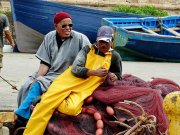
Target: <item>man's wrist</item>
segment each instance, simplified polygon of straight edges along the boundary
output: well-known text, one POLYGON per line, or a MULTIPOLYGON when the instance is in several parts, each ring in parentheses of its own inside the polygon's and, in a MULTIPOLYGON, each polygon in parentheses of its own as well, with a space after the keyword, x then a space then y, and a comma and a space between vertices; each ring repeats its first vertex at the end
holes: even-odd
POLYGON ((15 46, 15 44, 13 43, 11 44, 10 44, 13 49, 15 46))

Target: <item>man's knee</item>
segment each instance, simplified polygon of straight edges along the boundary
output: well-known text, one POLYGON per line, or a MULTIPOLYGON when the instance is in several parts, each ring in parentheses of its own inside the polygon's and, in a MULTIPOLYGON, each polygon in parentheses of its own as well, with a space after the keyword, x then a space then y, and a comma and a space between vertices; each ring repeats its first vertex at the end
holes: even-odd
POLYGON ((82 110, 82 106, 81 105, 77 105, 69 104, 67 106, 67 102, 66 104, 61 104, 58 109, 59 112, 69 115, 73 116, 77 116, 81 111, 82 110))

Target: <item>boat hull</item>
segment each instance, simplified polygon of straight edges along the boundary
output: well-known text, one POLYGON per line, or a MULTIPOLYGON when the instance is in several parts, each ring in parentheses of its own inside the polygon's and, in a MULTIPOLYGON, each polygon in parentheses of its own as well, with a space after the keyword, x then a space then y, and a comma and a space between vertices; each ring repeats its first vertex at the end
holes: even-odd
POLYGON ((94 43, 96 39, 97 30, 101 25, 101 19, 105 17, 142 17, 142 16, 134 14, 129 14, 116 12, 104 11, 93 9, 75 6, 46 1, 40 0, 11 0, 11 5, 14 23, 15 23, 16 40, 18 48, 20 52, 36 52, 42 41, 45 34, 54 29, 53 18, 56 12, 64 11, 70 13, 72 17, 73 23, 73 29, 80 32, 85 34, 90 39, 91 43, 94 43))
POLYGON ((18 46, 18 50, 22 52, 34 53, 39 47, 39 46, 41 43, 43 39, 44 35, 37 31, 25 25, 20 22, 16 21, 15 23, 14 21, 15 32, 17 36, 16 37, 16 43, 18 46))
MULTIPOLYGON (((140 60, 144 58, 147 59, 155 60, 159 61, 163 61, 180 62, 180 38, 169 37, 165 36, 161 36, 149 35, 137 34, 126 31, 122 29, 120 31, 120 28, 118 32, 119 32, 121 36, 122 37, 118 39, 115 41, 119 43, 116 43, 116 47, 115 48, 122 50, 126 50, 129 55, 130 51, 132 55, 133 54, 138 57, 137 60, 140 59, 140 60), (122 47, 124 49, 119 49, 122 47), (122 41, 125 40, 127 41, 122 41)), ((130 58, 126 59, 127 60, 130 58)), ((116 38, 118 38, 117 36, 116 38)))
POLYGON ((157 27, 159 26, 157 18, 147 17, 140 19, 142 18, 127 18, 130 20, 127 20, 123 18, 110 18, 105 18, 102 20, 102 24, 112 26, 115 30, 115 42, 114 46, 116 50, 118 50, 121 55, 123 58, 123 60, 143 60, 161 61, 176 62, 180 62, 180 34, 179 36, 180 30, 180 26, 179 28, 180 21, 180 17, 178 16, 174 16, 170 17, 162 18, 162 20, 165 25, 161 27, 157 27), (152 30, 156 30, 157 31, 152 31, 152 30), (147 25, 144 24, 149 24, 147 25))

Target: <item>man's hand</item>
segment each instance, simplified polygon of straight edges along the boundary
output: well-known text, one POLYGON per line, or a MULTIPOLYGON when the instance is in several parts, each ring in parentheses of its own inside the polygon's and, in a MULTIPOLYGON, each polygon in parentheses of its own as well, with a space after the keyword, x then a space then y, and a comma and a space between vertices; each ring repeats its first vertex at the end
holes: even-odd
POLYGON ((88 76, 93 76, 104 77, 108 74, 108 70, 102 67, 96 70, 90 70, 85 74, 88 76))
POLYGON ((104 77, 108 74, 108 70, 102 67, 96 70, 95 71, 95 75, 100 77, 104 77))
POLYGON ((110 73, 110 80, 113 82, 117 80, 118 80, 118 78, 114 73, 110 73))
POLYGON ((10 44, 13 49, 15 46, 15 44, 13 43, 11 44, 10 44))

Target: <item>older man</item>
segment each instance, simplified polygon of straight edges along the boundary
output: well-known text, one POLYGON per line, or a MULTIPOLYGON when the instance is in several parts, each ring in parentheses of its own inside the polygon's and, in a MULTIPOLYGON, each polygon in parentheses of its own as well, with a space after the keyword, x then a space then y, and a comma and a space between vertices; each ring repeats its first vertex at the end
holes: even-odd
POLYGON ((45 35, 44 40, 41 45, 36 54, 36 57, 41 61, 40 63, 39 70, 31 76, 30 77, 30 78, 22 88, 18 96, 19 107, 15 112, 18 119, 15 121, 21 123, 29 119, 31 113, 30 112, 30 104, 31 106, 33 100, 45 92, 46 92, 49 86, 55 78, 67 69, 73 62, 76 56, 82 47, 90 44, 88 38, 84 35, 78 32, 72 30, 73 25, 71 16, 68 13, 64 12, 59 12, 55 15, 54 20, 54 24, 55 30, 52 31, 45 35), (26 97, 26 95, 27 91, 28 93, 26 97))

